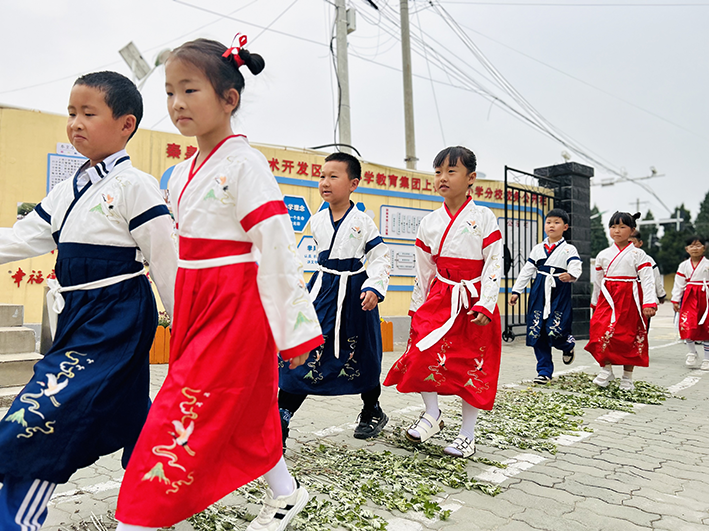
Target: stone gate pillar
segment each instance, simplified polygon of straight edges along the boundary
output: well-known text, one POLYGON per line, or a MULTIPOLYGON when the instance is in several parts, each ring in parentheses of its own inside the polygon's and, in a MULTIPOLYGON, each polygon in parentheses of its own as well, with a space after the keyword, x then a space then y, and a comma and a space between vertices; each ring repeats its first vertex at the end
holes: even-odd
POLYGON ((573 326, 572 332, 576 339, 589 339, 590 305, 593 284, 590 275, 591 242, 590 197, 590 179, 594 174, 594 168, 573 162, 569 162, 535 169, 534 174, 538 177, 540 186, 554 190, 556 199, 555 206, 568 212, 570 219, 570 229, 564 234, 565 238, 577 248, 583 264, 582 276, 572 286, 573 326))

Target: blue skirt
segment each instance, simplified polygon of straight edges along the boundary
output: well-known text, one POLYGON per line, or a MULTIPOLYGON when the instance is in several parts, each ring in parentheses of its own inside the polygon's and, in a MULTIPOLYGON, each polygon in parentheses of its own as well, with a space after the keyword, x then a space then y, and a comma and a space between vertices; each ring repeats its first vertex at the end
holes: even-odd
POLYGON ((575 341, 571 333, 572 323, 571 283, 563 283, 557 279, 556 287, 552 289, 552 297, 550 309, 550 314, 547 319, 543 319, 543 314, 545 299, 544 289, 545 277, 540 275, 534 282, 530 292, 527 316, 527 330, 526 345, 534 347, 543 335, 542 330, 546 331, 545 338, 541 341, 548 341, 550 346, 564 351, 573 348, 575 341))

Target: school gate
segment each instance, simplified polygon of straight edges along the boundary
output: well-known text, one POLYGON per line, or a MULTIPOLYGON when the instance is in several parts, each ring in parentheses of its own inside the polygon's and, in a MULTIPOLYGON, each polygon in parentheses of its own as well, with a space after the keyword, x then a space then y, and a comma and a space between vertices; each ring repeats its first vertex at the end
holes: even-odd
POLYGON ((583 264, 582 276, 572 286, 573 325, 572 332, 576 339, 589 339, 590 305, 592 286, 590 271, 590 179, 594 174, 593 168, 572 162, 536 169, 531 173, 505 166, 504 183, 504 222, 501 227, 505 252, 504 313, 502 327, 503 340, 510 342, 517 336, 523 336, 526 332, 527 296, 529 289, 521 296, 518 304, 511 307, 508 302, 511 290, 533 246, 544 240, 544 221, 547 213, 555 207, 562 208, 570 215, 570 227, 563 237, 577 248, 583 264))

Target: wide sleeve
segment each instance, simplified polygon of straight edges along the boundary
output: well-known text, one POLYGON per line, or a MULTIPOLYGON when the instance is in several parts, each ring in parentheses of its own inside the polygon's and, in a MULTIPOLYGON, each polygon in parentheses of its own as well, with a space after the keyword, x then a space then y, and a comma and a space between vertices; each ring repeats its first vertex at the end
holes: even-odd
POLYGON ((313 350, 324 342, 317 315, 310 299, 303 276, 303 267, 297 255, 294 231, 282 195, 265 159, 258 158, 254 155, 242 163, 237 170, 236 209, 237 217, 244 231, 261 255, 257 277, 259 294, 277 346, 283 359, 290 359, 313 350))
POLYGON ((596 259, 595 265, 595 269, 593 277, 593 289, 591 299, 591 306, 594 310, 597 305, 600 296, 602 283, 604 275, 604 271, 602 265, 602 259, 600 253, 596 259))
POLYGON ((571 248, 567 262, 567 270, 568 274, 572 276, 577 280, 579 279, 582 273, 582 269, 583 265, 582 261, 575 246, 570 246, 571 248))
POLYGON ((52 236, 52 228, 53 194, 52 193, 37 205, 33 211, 17 222, 10 228, 0 228, 0 264, 42 255, 56 249, 56 244, 52 236))
POLYGON ((658 266, 655 262, 652 267, 653 274, 655 283, 656 295, 659 301, 663 301, 667 295, 664 286, 664 282, 658 266))
POLYGON ((684 262, 679 265, 675 278, 672 292, 671 297, 671 302, 674 303, 680 304, 682 300, 684 292, 686 288, 687 282, 686 274, 683 270, 683 266, 684 266, 686 262, 684 262))
POLYGON ((512 288, 512 293, 521 294, 525 289, 529 283, 534 277, 537 272, 537 267, 530 252, 530 256, 522 268, 512 288))
POLYGON ((139 174, 127 189, 125 204, 125 215, 129 225, 130 233, 150 267, 150 277, 157 287, 160 298, 168 313, 173 317, 175 283, 177 268, 177 252, 175 243, 173 222, 168 209, 160 193, 157 180, 146 174, 139 174))
POLYGON ((484 262, 481 278, 481 284, 480 297, 478 301, 473 307, 473 311, 482 313, 491 319, 497 306, 503 262, 503 247, 501 234, 496 220, 491 211, 489 211, 482 251, 484 262))
POLYGON ((380 302, 384 300, 388 288, 391 265, 390 251, 387 245, 383 241, 381 236, 374 222, 367 215, 367 242, 365 246, 365 254, 367 261, 366 265, 367 279, 363 284, 361 291, 373 291, 377 296, 380 302))
POLYGON ((420 308, 425 301, 429 291, 430 286, 436 273, 436 266, 432 258, 431 249, 432 243, 427 237, 423 229, 424 223, 423 219, 418 229, 415 244, 416 275, 409 312, 411 316, 420 308))
POLYGON ((648 257, 642 250, 637 255, 637 269, 643 294, 643 308, 657 308, 657 298, 656 296, 654 275, 652 266, 648 257))

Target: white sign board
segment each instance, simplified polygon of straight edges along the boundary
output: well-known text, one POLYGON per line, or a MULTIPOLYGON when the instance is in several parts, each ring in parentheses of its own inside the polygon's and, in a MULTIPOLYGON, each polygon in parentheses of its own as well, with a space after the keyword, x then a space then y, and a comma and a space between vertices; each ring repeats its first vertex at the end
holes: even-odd
POLYGON ((382 205, 380 212, 380 232, 382 237, 415 241, 417 232, 421 219, 431 212, 430 210, 407 208, 382 205))
POLYGON ((390 250, 391 268, 391 276, 416 277, 415 246, 410 244, 404 244, 386 243, 390 250))
POLYGON ((316 270, 318 256, 317 254, 317 250, 313 236, 303 236, 300 241, 297 248, 297 255, 304 267, 304 272, 315 272, 316 270))
POLYGON ((49 193, 56 185, 65 180, 73 177, 77 171, 87 160, 85 157, 69 155, 53 154, 48 154, 47 165, 47 193, 49 193))

